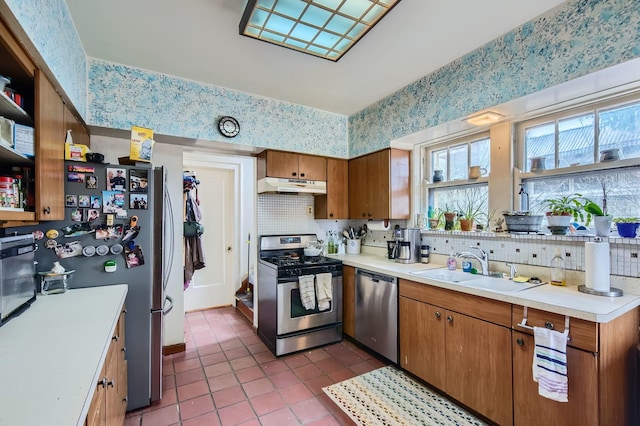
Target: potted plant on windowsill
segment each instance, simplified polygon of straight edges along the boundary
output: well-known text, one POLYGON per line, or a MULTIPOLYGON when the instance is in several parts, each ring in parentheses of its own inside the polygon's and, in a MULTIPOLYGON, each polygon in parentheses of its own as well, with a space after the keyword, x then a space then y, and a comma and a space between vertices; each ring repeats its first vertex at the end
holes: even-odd
POLYGON ((443 215, 445 219, 445 230, 453 230, 455 226, 455 221, 458 214, 459 213, 450 210, 447 204, 445 207, 445 211, 443 215))
POLYGON ((548 205, 548 211, 546 212, 548 224, 553 235, 565 235, 568 231, 571 220, 585 222, 585 226, 589 225, 591 221, 591 213, 584 211, 584 199, 580 193, 575 193, 570 195, 544 200, 548 205))
POLYGON ((596 235, 601 237, 605 237, 609 236, 612 220, 612 216, 607 214, 607 194, 606 185, 602 183, 603 196, 602 203, 602 208, 592 200, 585 199, 584 206, 585 211, 593 216, 596 235))
POLYGON ((437 229, 444 216, 444 212, 441 208, 436 208, 433 210, 433 214, 431 218, 429 218, 429 225, 430 229, 437 229))
POLYGON ((462 203, 458 203, 458 207, 460 227, 461 231, 471 231, 475 229, 475 222, 488 214, 484 210, 484 202, 487 196, 483 196, 479 191, 472 189, 465 192, 465 198, 462 203))
POLYGON ((636 238, 637 230, 640 225, 640 218, 634 217, 619 217, 612 220, 616 225, 618 233, 621 237, 628 238, 636 238))

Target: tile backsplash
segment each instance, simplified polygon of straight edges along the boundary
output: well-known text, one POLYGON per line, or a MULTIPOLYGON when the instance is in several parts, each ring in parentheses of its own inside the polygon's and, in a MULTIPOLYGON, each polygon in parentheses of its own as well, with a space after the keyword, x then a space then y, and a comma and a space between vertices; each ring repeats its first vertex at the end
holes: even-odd
MULTIPOLYGON (((556 248, 560 248, 561 253, 565 260, 566 270, 585 271, 585 242, 594 241, 596 237, 579 236, 521 235, 486 233, 452 232, 432 231, 422 235, 423 242, 430 245, 432 254, 448 255, 452 251, 468 251, 470 247, 478 247, 489 253, 490 260, 496 262, 512 262, 518 264, 548 267, 555 253, 556 248)), ((640 250, 640 245, 637 239, 605 237, 610 246, 611 262, 611 274, 636 278, 640 277, 638 254, 640 250)))
MULTIPOLYGON (((259 194, 257 206, 258 218, 257 230, 259 235, 269 235, 309 233, 318 235, 318 239, 325 239, 328 231, 335 231, 339 233, 350 226, 357 228, 365 224, 367 220, 316 220, 313 215, 307 215, 307 207, 311 205, 315 208, 313 195, 269 194, 259 194)), ((386 240, 393 237, 392 229, 388 231, 370 231, 363 240, 363 246, 386 247, 386 240)), ((405 226, 405 220, 391 221, 389 228, 393 229, 396 225, 405 226)))

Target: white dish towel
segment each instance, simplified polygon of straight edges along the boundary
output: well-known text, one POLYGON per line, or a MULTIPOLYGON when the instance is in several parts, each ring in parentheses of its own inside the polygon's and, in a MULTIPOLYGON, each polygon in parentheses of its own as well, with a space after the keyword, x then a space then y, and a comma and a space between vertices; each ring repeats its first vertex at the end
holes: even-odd
POLYGON ((316 275, 316 293, 318 301, 318 310, 323 311, 330 309, 330 303, 332 299, 332 273, 322 273, 316 275))
POLYGON ((568 402, 568 390, 567 361, 566 352, 567 332, 563 333, 539 327, 534 327, 534 333, 535 345, 532 368, 533 374, 533 380, 538 383, 538 391, 541 396, 560 402, 568 402))
POLYGON ((300 296, 303 307, 307 310, 315 309, 316 305, 315 292, 314 279, 314 275, 302 275, 298 277, 299 283, 300 296))

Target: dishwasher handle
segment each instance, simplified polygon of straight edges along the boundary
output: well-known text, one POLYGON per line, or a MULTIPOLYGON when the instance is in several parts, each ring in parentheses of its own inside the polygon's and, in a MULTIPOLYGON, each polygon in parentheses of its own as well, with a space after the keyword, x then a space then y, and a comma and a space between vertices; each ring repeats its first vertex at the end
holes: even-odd
POLYGON ((356 275, 361 275, 366 277, 370 279, 371 281, 376 282, 384 281, 395 285, 397 281, 396 277, 379 274, 369 271, 360 269, 356 269, 356 275))

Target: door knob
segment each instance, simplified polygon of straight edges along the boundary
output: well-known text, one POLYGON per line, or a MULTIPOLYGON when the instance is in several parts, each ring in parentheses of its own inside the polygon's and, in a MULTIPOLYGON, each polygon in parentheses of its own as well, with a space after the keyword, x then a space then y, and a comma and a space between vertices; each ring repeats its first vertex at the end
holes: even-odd
POLYGON ((522 338, 518 338, 516 341, 519 346, 524 346, 524 340, 522 338))
POLYGON ((440 320, 441 314, 440 312, 436 312, 435 315, 435 316, 438 320, 439 318, 440 320))
POLYGON ((449 315, 448 317, 447 315, 447 321, 451 323, 453 322, 453 317, 449 315))

